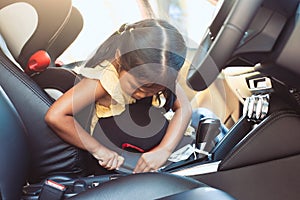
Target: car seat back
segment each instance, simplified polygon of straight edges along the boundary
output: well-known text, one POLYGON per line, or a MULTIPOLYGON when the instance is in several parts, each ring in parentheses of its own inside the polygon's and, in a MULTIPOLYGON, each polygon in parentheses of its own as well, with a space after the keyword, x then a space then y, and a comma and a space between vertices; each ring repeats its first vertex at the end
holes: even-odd
POLYGON ((17 69, 13 63, 0 51, 0 84, 6 92, 8 96, 11 100, 23 121, 28 132, 28 139, 31 157, 29 180, 31 182, 37 182, 52 174, 70 174, 79 175, 83 173, 84 164, 80 155, 84 152, 64 142, 50 129, 44 121, 44 117, 46 112, 53 101, 33 80, 22 71, 17 69))
POLYGON ((21 119, 10 100, 5 93, 5 91, 0 87, 0 152, 0 164, 1 168, 0 173, 0 199, 20 199, 21 195, 22 187, 25 183, 27 175, 28 166, 29 160, 29 155, 27 139, 27 132, 21 119))
POLYGON ((9 50, 12 55, 24 70, 29 59, 37 50, 45 50, 50 56, 53 62, 54 62, 59 55, 66 50, 66 49, 74 40, 78 35, 82 28, 83 24, 82 16, 76 8, 72 6, 71 0, 62 1, 56 0, 34 1, 36 0, 5 0, 0 2, 0 33, 4 39, 9 50))
MULTIPOLYGON (((13 62, 0 50, 0 85, 6 93, 15 107, 21 118, 28 133, 28 143, 30 156, 30 162, 28 180, 31 183, 40 181, 51 175, 65 175, 80 176, 86 174, 85 167, 86 162, 82 161, 86 156, 86 152, 78 149, 62 141, 47 125, 44 121, 44 115, 53 102, 52 98, 13 62)), ((61 54, 70 44, 75 39, 82 27, 82 19, 80 14, 77 9, 73 7, 70 0, 65 1, 51 0, 40 1, 28 0, 5 0, 0 2, 0 33, 3 37, 10 52, 23 69, 26 67, 28 60, 31 55, 39 50, 46 50, 52 56, 52 60, 61 54)))

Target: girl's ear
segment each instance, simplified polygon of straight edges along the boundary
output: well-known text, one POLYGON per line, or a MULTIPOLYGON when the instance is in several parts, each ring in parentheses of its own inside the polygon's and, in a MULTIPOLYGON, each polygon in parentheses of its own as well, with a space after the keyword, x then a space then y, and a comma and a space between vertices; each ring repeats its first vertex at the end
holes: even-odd
POLYGON ((121 53, 119 49, 117 49, 115 55, 114 65, 118 73, 120 73, 122 69, 121 60, 120 62, 121 53))

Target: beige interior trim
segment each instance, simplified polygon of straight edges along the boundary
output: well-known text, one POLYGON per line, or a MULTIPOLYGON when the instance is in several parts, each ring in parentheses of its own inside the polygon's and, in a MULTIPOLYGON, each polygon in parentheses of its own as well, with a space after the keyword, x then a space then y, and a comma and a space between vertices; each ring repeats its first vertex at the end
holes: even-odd
POLYGON ((7 43, 6 44, 12 55, 16 58, 19 56, 22 49, 25 44, 33 34, 37 28, 38 22, 38 15, 36 11, 30 4, 22 2, 18 2, 5 7, 0 10, 0 32, 2 36, 7 43))
POLYGON ((232 91, 242 104, 243 102, 244 104, 244 99, 247 97, 251 96, 251 92, 247 85, 246 78, 252 76, 257 75, 260 73, 253 70, 253 67, 229 67, 225 69, 224 68, 223 72, 225 79, 232 91))
MULTIPOLYGON (((228 85, 223 76, 223 74, 220 74, 219 76, 207 89, 197 93, 191 101, 192 107, 194 108, 203 107, 208 109, 218 116, 223 123, 227 123, 226 120, 231 119, 235 122, 239 119, 239 100, 231 90, 228 85)), ((228 124, 227 128, 230 128, 232 124, 228 124)))
POLYGON ((219 117, 222 122, 229 128, 239 119, 240 111, 239 106, 240 102, 236 95, 232 91, 225 79, 223 72, 218 77, 207 89, 199 92, 192 90, 187 84, 186 80, 187 76, 189 70, 190 62, 195 54, 195 51, 189 49, 187 56, 187 60, 186 62, 180 71, 179 76, 179 82, 185 92, 191 103, 193 109, 200 108, 198 107, 206 108, 210 110, 219 117), (226 121, 230 119, 233 121, 226 121))

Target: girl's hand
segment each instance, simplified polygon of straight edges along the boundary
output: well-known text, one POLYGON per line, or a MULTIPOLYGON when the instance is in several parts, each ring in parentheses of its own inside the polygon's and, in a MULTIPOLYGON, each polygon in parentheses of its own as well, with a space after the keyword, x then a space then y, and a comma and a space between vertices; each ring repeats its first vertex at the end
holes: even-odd
POLYGON ((124 158, 123 157, 118 155, 117 153, 106 148, 99 148, 94 154, 93 152, 93 156, 97 159, 99 164, 103 167, 109 170, 112 170, 117 169, 123 164, 124 160, 124 158))
POLYGON ((153 150, 143 154, 142 155, 138 161, 133 173, 138 173, 145 172, 156 171, 166 162, 170 155, 170 154, 167 150, 163 150, 153 150))

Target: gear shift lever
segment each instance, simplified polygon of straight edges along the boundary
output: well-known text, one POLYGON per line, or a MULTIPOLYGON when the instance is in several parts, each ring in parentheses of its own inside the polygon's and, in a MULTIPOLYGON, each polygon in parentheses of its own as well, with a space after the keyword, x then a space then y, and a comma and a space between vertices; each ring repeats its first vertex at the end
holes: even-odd
POLYGON ((215 139, 217 135, 222 131, 220 129, 221 125, 220 120, 212 118, 205 118, 201 120, 200 119, 198 126, 198 128, 196 134, 196 148, 204 151, 209 152, 212 150, 216 143, 215 139))

